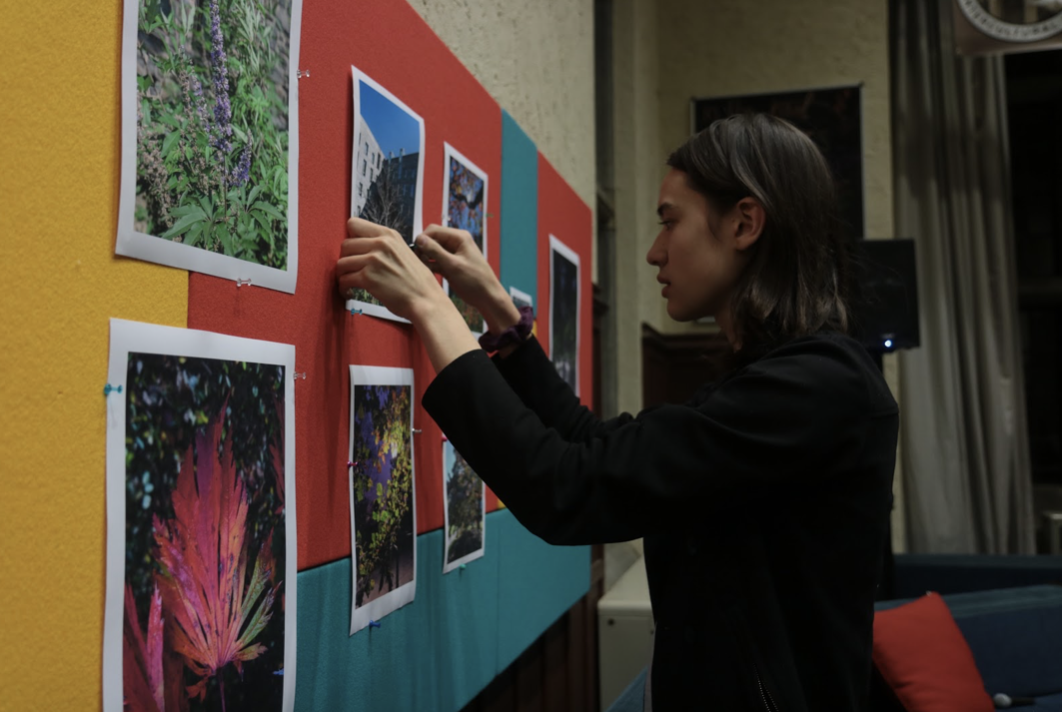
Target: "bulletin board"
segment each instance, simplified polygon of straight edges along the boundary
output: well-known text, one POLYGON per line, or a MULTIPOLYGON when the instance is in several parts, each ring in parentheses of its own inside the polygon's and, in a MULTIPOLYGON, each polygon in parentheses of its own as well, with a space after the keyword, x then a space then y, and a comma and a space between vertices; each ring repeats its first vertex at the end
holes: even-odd
POLYGON ((486 232, 488 260, 497 273, 509 276, 502 263, 515 257, 526 266, 511 279, 534 289, 538 334, 548 354, 549 234, 560 236, 583 258, 580 368, 583 402, 592 403, 590 269, 592 217, 589 209, 510 118, 408 4, 381 0, 353 3, 308 3, 304 5, 300 68, 310 73, 300 81, 300 246, 298 285, 293 296, 265 289, 239 288, 231 281, 195 273, 189 277, 188 327, 296 345, 296 371, 307 373, 296 389, 296 471, 297 483, 299 634, 296 710, 367 709, 453 710, 462 707, 589 589, 589 548, 550 548, 528 533, 488 490, 485 557, 443 577, 442 433, 419 404, 434 372, 411 326, 344 311, 333 276, 338 244, 344 238, 351 191, 351 64, 388 88, 425 120, 423 212, 425 225, 442 221, 444 142, 449 143, 490 176, 486 232), (382 619, 381 626, 349 636, 351 540, 347 476, 349 409, 347 364, 409 368, 415 373, 414 458, 416 462, 417 592, 414 602, 382 619), (363 40, 369 27, 380 42, 363 40))
POLYGON ((470 701, 589 588, 589 547, 550 547, 531 535, 487 492, 486 556, 443 576, 442 433, 419 404, 434 372, 411 326, 346 312, 335 288, 334 268, 349 211, 352 137, 351 64, 395 92, 425 120, 424 222, 442 222, 444 142, 452 145, 490 176, 487 212, 488 259, 505 284, 533 294, 540 338, 548 354, 549 235, 563 239, 581 257, 580 397, 592 403, 590 278, 592 215, 587 207, 502 109, 407 3, 388 0, 305 2, 302 11, 299 99, 299 256, 294 294, 114 256, 120 174, 120 61, 122 2, 112 2, 15 13, 15 29, 93 37, 73 69, 62 49, 11 58, 10 107, 34 122, 12 121, 5 153, 30 176, 20 201, 4 202, 4 223, 26 238, 4 242, 3 257, 14 269, 9 287, 18 303, 4 312, 4 330, 15 337, 5 361, 3 428, 19 446, 7 463, 5 541, 4 625, 13 639, 32 641, 29 648, 3 652, 3 667, 20 684, 6 700, 17 709, 89 710, 99 707, 105 546, 104 439, 107 410, 99 391, 107 379, 108 319, 115 317, 295 345, 295 370, 307 376, 295 384, 298 628, 296 710, 369 709, 456 710, 470 701), (382 625, 349 637, 351 545, 347 471, 350 379, 348 364, 409 368, 415 373, 417 589, 415 601, 382 619, 382 625), (65 95, 35 91, 55 72, 69 72, 71 85, 65 95), (58 271, 62 288, 42 287, 39 275, 58 271), (57 139, 46 146, 37 138, 44 129, 57 139), (39 534, 42 516, 52 522, 46 535, 39 534), (55 210, 56 194, 64 196, 63 210, 55 210), (76 584, 56 587, 57 576, 76 584))

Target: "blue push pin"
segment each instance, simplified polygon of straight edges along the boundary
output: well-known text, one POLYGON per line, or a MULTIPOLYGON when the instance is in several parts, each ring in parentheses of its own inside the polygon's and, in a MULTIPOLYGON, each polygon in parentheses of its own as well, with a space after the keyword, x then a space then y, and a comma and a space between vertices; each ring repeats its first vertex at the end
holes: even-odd
POLYGON ((370 619, 369 623, 369 627, 372 628, 377 628, 382 627, 380 623, 370 619))
POLYGON ((465 564, 461 564, 460 566, 460 570, 464 571, 465 570, 467 565, 465 564))
POLYGON ((109 396, 111 392, 116 392, 120 394, 122 393, 122 387, 123 386, 119 385, 115 387, 110 384, 106 384, 103 390, 103 393, 105 397, 109 396))
POLYGON ((363 309, 352 309, 351 308, 350 313, 352 316, 359 315, 363 313, 363 309))

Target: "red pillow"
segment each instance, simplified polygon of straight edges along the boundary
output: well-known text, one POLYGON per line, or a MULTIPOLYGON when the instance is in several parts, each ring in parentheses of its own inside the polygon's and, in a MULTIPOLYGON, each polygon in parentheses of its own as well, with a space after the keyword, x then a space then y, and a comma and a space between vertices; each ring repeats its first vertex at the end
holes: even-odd
POLYGON ((873 660, 882 676, 908 712, 993 712, 994 704, 986 691, 971 650, 942 598, 937 593, 929 593, 924 597, 892 609, 880 611, 875 614, 873 630, 873 660))

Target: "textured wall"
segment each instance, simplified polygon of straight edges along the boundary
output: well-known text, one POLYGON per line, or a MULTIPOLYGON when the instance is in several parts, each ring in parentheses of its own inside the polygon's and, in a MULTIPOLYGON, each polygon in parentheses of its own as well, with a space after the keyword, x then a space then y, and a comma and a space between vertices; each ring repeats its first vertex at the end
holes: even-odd
POLYGON ((523 0, 410 0, 412 6, 499 103, 529 135, 539 149, 590 208, 595 207, 593 0, 551 0, 542 3, 523 0))
POLYGON ((114 257, 119 173, 119 41, 122 1, 9 4, 5 9, 6 41, 0 44, 0 126, 0 261, 5 270, 0 325, 0 541, 0 710, 95 710, 100 704, 104 555, 104 482, 106 402, 101 392, 107 377, 109 316, 185 326, 188 278, 186 272, 114 257))

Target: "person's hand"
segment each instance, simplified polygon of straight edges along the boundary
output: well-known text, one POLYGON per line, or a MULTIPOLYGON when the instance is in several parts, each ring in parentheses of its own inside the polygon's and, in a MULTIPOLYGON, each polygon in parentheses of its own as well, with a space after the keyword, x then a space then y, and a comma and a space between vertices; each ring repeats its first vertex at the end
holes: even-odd
POLYGON ((416 253, 429 268, 445 278, 451 291, 483 315, 492 331, 506 328, 519 321, 519 315, 511 300, 468 231, 436 225, 431 225, 414 239, 416 253))
POLYGON ((415 252, 428 267, 445 278, 453 292, 471 306, 479 310, 497 293, 500 285, 493 271, 468 231, 431 224, 414 239, 415 252))
POLYGON ((395 231, 360 218, 352 217, 347 222, 348 238, 343 241, 336 269, 337 287, 343 296, 349 298, 351 289, 365 289, 394 314, 412 321, 417 307, 437 299, 447 300, 433 274, 395 231))

